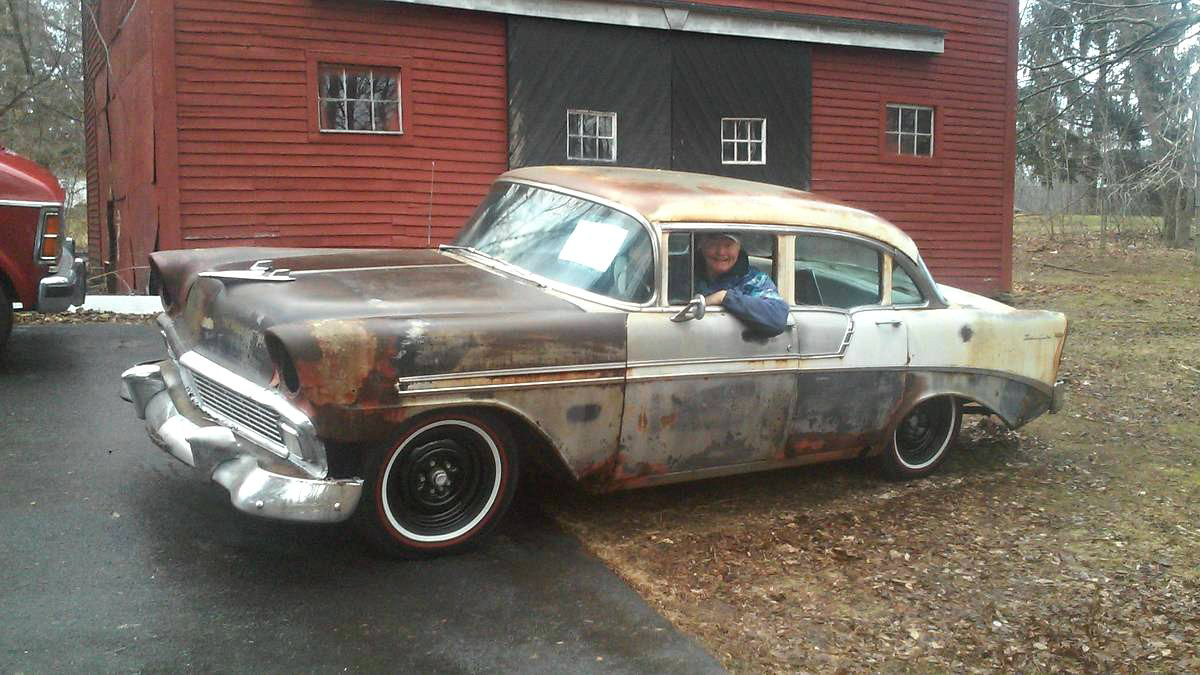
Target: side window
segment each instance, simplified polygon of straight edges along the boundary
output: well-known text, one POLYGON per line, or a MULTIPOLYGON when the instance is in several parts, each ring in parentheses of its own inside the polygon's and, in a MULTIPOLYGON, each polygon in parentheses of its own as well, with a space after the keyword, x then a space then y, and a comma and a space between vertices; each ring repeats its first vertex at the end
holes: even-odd
POLYGON ((916 305, 924 302, 924 298, 918 286, 906 270, 893 261, 892 284, 892 305, 916 305))
MULTIPOLYGON (((706 236, 712 236, 713 230, 699 232, 676 232, 668 235, 667 268, 667 303, 672 306, 684 305, 697 293, 709 290, 708 267, 704 260, 703 243, 706 236)), ((760 270, 776 283, 775 262, 777 258, 777 236, 773 233, 729 230, 738 240, 738 257, 733 269, 728 274, 746 275, 752 270, 760 270)))
POLYGON ((863 243, 838 237, 818 235, 798 235, 796 239, 795 264, 795 302, 799 305, 823 306, 846 309, 860 306, 878 304, 881 300, 881 253, 875 248, 863 243))

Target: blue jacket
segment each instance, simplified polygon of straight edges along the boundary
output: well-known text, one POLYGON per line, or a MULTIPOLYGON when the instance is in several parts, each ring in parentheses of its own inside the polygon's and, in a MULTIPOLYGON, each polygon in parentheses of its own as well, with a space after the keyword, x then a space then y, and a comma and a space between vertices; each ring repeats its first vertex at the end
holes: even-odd
POLYGON ((696 277, 696 291, 707 296, 719 290, 726 290, 726 297, 722 304, 725 309, 748 325, 754 332, 767 336, 775 336, 785 331, 789 307, 779 294, 777 288, 768 275, 750 266, 747 253, 743 250, 739 254, 738 260, 730 271, 714 280, 705 279, 703 261, 699 262, 696 277))

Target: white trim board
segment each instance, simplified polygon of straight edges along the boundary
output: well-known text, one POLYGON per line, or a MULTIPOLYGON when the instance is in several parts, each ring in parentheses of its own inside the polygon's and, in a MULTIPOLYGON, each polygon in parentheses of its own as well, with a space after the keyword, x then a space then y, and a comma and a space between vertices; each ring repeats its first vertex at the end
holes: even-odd
POLYGON ((543 18, 569 20, 634 27, 850 46, 939 54, 944 52, 944 33, 931 27, 882 22, 850 20, 770 11, 740 10, 682 2, 625 2, 596 0, 387 0, 393 2, 543 18))

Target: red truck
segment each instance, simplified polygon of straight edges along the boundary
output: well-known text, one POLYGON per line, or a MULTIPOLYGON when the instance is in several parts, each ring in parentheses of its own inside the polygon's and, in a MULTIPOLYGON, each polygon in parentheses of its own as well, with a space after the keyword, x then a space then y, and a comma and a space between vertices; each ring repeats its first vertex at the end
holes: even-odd
POLYGON ((76 257, 74 240, 66 236, 63 218, 65 195, 54 174, 34 162, 0 146, 0 352, 4 348, 13 324, 13 302, 20 302, 23 309, 48 313, 62 312, 72 305, 82 305, 85 295, 86 285, 85 260, 76 257))

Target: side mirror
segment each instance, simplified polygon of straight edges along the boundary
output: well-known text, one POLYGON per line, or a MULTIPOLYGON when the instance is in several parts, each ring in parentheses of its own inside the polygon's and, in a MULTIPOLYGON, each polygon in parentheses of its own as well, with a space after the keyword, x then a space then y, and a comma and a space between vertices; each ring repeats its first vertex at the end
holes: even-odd
POLYGON ((705 297, 701 294, 697 294, 683 309, 671 317, 671 321, 676 322, 683 322, 695 319, 703 319, 706 309, 705 297))

